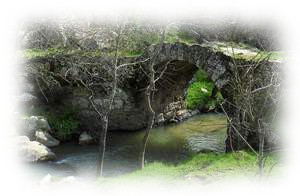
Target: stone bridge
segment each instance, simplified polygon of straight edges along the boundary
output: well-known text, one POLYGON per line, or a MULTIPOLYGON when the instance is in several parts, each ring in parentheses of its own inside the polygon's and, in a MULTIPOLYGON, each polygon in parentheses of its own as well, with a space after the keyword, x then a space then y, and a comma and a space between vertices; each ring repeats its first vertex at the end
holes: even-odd
MULTIPOLYGON (((198 45, 188 45, 180 43, 174 44, 164 44, 157 57, 154 62, 158 76, 167 63, 167 68, 161 78, 156 84, 156 90, 153 97, 153 106, 157 115, 156 121, 171 121, 175 118, 178 111, 185 109, 184 98, 189 83, 198 69, 201 68, 206 71, 209 77, 219 89, 222 89, 230 77, 227 68, 231 58, 220 52, 216 52, 209 48, 198 45)), ((144 105, 144 90, 148 82, 148 77, 146 76, 148 61, 134 66, 130 79, 126 79, 119 86, 115 99, 112 113, 110 117, 110 122, 109 129, 114 130, 138 130, 144 128, 146 124, 146 113, 144 105)), ((87 100, 88 96, 84 91, 76 88, 72 90, 72 97, 65 99, 68 101, 72 100, 72 104, 80 109, 80 119, 85 119, 83 123, 85 127, 89 127, 92 130, 98 127, 91 127, 91 124, 97 125, 97 123, 89 123, 94 121, 96 115, 87 100), (90 120, 86 121, 87 117, 90 120)), ((120 64, 127 63, 139 62, 152 57, 154 52, 157 51, 157 45, 153 45, 147 49, 142 56, 131 58, 120 58, 120 64)), ((94 102, 100 105, 104 103, 106 99, 104 95, 100 93, 94 102)), ((129 68, 125 68, 119 72, 125 72, 129 68)))
MULTIPOLYGON (((215 50, 211 47, 197 44, 189 45, 182 43, 164 43, 159 54, 155 59, 157 74, 161 72, 165 64, 168 64, 166 70, 160 80, 157 81, 155 94, 153 98, 153 107, 157 113, 156 122, 170 121, 176 116, 178 111, 186 108, 183 102, 188 85, 196 72, 200 67, 207 73, 209 77, 220 90, 224 98, 231 98, 228 93, 231 89, 226 89, 226 85, 230 78, 230 65, 232 58, 220 51, 215 50)), ((117 91, 113 106, 113 110, 110 116, 109 126, 109 130, 136 130, 143 129, 146 125, 147 114, 144 105, 144 90, 148 80, 146 73, 148 63, 146 62, 133 66, 124 68, 123 73, 130 73, 130 77, 123 79, 117 91)), ((79 116, 82 131, 97 132, 100 126, 97 116, 88 99, 90 92, 83 88, 74 86, 61 89, 62 93, 54 93, 57 97, 53 99, 57 108, 60 103, 63 105, 70 104, 78 109, 78 118, 79 116)), ((79 65, 83 65, 97 63, 103 65, 104 68, 101 74, 108 74, 110 69, 109 65, 112 63, 113 57, 106 57, 80 58, 73 56, 65 56, 61 58, 57 56, 52 59, 48 58, 30 59, 29 64, 50 62, 50 68, 52 72, 61 73, 65 77, 67 68, 72 71, 68 72, 68 78, 85 78, 84 73, 80 73, 79 69, 75 69, 79 65)), ((152 45, 145 51, 143 55, 136 57, 124 57, 120 58, 120 64, 125 63, 139 62, 153 56, 153 53, 158 50, 159 45, 152 45)), ((94 101, 97 105, 103 105, 107 99, 103 90, 99 88, 94 101)))

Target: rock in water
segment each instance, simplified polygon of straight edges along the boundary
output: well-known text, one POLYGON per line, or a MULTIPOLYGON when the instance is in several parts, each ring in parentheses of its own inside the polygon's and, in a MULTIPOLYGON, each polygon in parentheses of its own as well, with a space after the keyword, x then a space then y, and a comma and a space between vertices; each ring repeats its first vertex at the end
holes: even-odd
POLYGON ((185 109, 184 110, 180 110, 176 112, 176 115, 177 119, 181 120, 180 121, 188 118, 192 116, 191 115, 189 111, 185 109))
POLYGON ((22 160, 30 162, 45 161, 53 160, 57 157, 55 155, 49 148, 42 144, 36 141, 29 141, 29 139, 25 136, 21 136, 21 138, 16 139, 16 144, 18 155, 19 153, 22 158, 22 160))
POLYGON ((47 131, 37 130, 35 133, 36 141, 37 141, 43 144, 48 147, 52 147, 57 146, 59 145, 60 141, 51 136, 47 131))
POLYGON ((81 145, 85 145, 90 144, 94 142, 94 138, 86 132, 85 132, 81 133, 81 134, 79 138, 79 144, 81 145))

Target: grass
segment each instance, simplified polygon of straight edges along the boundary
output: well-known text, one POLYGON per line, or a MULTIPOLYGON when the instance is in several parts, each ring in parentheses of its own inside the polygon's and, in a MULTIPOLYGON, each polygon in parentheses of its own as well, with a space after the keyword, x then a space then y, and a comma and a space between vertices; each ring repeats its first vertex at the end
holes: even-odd
MULTIPOLYGON (((188 178, 200 178, 209 181, 224 179, 236 176, 245 176, 244 171, 247 175, 254 176, 258 170, 257 162, 257 158, 255 154, 250 152, 242 151, 234 153, 227 153, 217 154, 212 152, 208 153, 204 153, 196 154, 192 156, 188 159, 178 164, 178 165, 162 163, 163 162, 155 162, 147 164, 143 170, 138 170, 134 172, 118 177, 112 178, 108 178, 108 181, 110 180, 114 182, 125 180, 143 180, 157 178, 157 179, 172 180, 178 181, 188 178)), ((265 169, 265 173, 268 173, 270 169, 277 161, 277 156, 270 156, 266 162, 265 169)), ((107 180, 103 179, 102 178, 102 182, 107 180)))
POLYGON ((183 43, 189 45, 196 43, 198 43, 197 42, 194 37, 193 37, 186 32, 180 31, 174 28, 173 28, 169 30, 166 35, 166 39, 165 42, 168 43, 177 43, 175 42, 183 43))

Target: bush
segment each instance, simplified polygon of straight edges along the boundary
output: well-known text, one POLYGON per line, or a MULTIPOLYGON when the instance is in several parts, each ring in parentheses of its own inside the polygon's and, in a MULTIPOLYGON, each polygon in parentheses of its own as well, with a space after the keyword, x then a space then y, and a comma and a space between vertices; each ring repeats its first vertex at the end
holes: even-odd
POLYGON ((195 75, 194 78, 194 82, 188 87, 186 100, 187 108, 190 109, 194 109, 198 108, 200 109, 205 108, 209 109, 210 108, 214 108, 223 100, 222 95, 218 91, 216 98, 211 97, 212 91, 214 86, 213 82, 210 81, 206 73, 202 70, 198 70, 195 75))
POLYGON ((47 108, 41 108, 37 109, 36 113, 39 115, 44 116, 46 117, 50 126, 53 131, 54 129, 54 136, 61 140, 65 140, 70 139, 73 132, 79 125, 79 121, 75 118, 75 114, 76 110, 73 108, 66 107, 61 111, 63 112, 55 112, 51 111, 47 108))
POLYGON ((201 107, 204 107, 208 102, 210 98, 211 93, 213 86, 211 83, 203 82, 193 82, 189 87, 187 93, 187 99, 186 97, 187 107, 189 109, 193 109, 201 107))

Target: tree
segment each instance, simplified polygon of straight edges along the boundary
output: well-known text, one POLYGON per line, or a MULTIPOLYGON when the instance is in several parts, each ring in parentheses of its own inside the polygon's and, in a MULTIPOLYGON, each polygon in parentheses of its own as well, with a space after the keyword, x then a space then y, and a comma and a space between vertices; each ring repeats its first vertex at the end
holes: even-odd
POLYGON ((235 59, 234 51, 232 48, 233 60, 230 67, 231 73, 231 77, 226 89, 231 89, 227 91, 223 89, 223 92, 226 98, 225 99, 221 106, 227 118, 229 125, 228 125, 226 145, 226 151, 232 151, 234 152, 242 148, 249 148, 257 157, 258 173, 260 177, 263 177, 264 166, 266 158, 277 146, 269 139, 278 137, 274 125, 278 116, 279 111, 278 104, 280 101, 280 96, 282 80, 282 73, 279 64, 270 61, 270 54, 266 54, 266 50, 254 57, 249 61, 239 61, 235 59))
MULTIPOLYGON (((107 135, 109 120, 109 116, 113 108, 112 108, 114 100, 116 93, 119 77, 119 72, 125 67, 146 62, 148 59, 136 62, 120 64, 119 59, 119 55, 121 42, 123 38, 126 25, 130 23, 130 21, 125 21, 120 23, 116 19, 116 31, 112 31, 112 33, 115 37, 114 57, 113 62, 111 66, 111 73, 112 77, 111 86, 108 95, 108 102, 103 108, 98 108, 94 102, 94 97, 95 91, 91 90, 91 96, 89 97, 91 104, 98 115, 100 121, 102 126, 99 137, 99 158, 97 166, 97 174, 101 177, 103 174, 103 167, 105 154, 107 135)), ((92 89, 90 87, 87 88, 92 89)), ((87 86, 86 84, 83 85, 87 86)))
POLYGON ((155 90, 155 85, 158 80, 162 77, 166 70, 170 62, 165 63, 167 64, 162 65, 163 67, 161 72, 157 74, 157 70, 155 70, 155 61, 159 54, 162 48, 165 38, 165 36, 166 28, 163 28, 163 29, 160 36, 160 43, 158 47, 154 53, 152 57, 150 57, 150 61, 148 65, 148 70, 149 74, 147 74, 149 82, 150 83, 146 86, 145 95, 145 104, 147 111, 148 115, 147 116, 147 126, 145 132, 145 134, 142 141, 142 150, 139 158, 140 168, 144 168, 146 148, 150 133, 151 128, 152 129, 155 119, 155 112, 153 108, 152 107, 152 103, 151 99, 154 94, 155 90))

